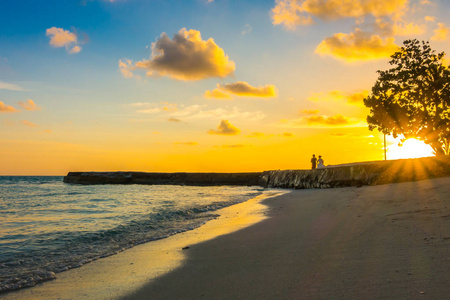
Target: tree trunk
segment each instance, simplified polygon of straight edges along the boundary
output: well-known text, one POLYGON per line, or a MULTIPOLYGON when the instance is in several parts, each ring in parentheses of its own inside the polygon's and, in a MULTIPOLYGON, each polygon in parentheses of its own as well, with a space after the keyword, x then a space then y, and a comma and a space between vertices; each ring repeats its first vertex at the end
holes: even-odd
POLYGON ((446 154, 442 146, 442 144, 437 141, 438 142, 434 142, 430 143, 430 145, 434 151, 435 155, 438 156, 442 156, 446 155, 446 154))

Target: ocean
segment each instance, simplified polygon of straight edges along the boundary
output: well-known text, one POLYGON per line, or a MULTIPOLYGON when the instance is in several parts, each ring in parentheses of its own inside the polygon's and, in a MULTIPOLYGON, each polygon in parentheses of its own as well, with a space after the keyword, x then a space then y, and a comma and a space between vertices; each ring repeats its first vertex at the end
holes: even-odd
POLYGON ((271 191, 260 187, 224 186, 201 187, 168 185, 82 185, 64 184, 61 176, 0 176, 0 292, 30 287, 40 282, 55 278, 55 274, 73 268, 79 267, 94 260, 118 253, 139 244, 163 238, 195 228, 216 217, 218 209, 242 202, 271 191))

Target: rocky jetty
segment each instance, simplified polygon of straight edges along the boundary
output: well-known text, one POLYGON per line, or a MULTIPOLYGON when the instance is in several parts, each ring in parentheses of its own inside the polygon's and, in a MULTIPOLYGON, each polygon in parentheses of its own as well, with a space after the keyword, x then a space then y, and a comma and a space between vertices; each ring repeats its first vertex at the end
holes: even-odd
POLYGON ((353 186, 372 185, 421 180, 431 178, 450 176, 450 156, 442 157, 431 157, 415 159, 409 159, 380 161, 331 166, 322 169, 308 170, 290 170, 264 171, 261 179, 263 186, 274 188, 304 189, 313 188, 327 188, 353 186))
POLYGON ((139 184, 162 185, 181 185, 204 186, 224 185, 257 186, 276 188, 301 189, 316 188, 328 188, 352 186, 373 185, 420 180, 431 178, 450 176, 450 156, 423 158, 367 162, 330 166, 322 169, 310 170, 283 170, 248 173, 157 173, 135 172, 70 172, 64 178, 64 182, 79 184, 139 184))
POLYGON ((63 179, 64 183, 87 184, 137 184, 160 185, 180 185, 203 186, 228 185, 248 186, 255 185, 262 185, 261 178, 262 172, 248 173, 162 173, 132 172, 69 172, 63 179))

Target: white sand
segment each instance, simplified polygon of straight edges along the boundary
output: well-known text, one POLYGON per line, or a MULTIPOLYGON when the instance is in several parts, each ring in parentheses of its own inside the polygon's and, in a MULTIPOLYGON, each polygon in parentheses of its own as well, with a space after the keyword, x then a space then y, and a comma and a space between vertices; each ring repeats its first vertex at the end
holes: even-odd
POLYGON ((438 179, 368 187, 319 190, 300 190, 266 201, 271 209, 271 218, 248 228, 190 247, 187 262, 181 267, 148 284, 136 293, 129 295, 125 299, 448 299, 450 292, 450 177, 438 179))

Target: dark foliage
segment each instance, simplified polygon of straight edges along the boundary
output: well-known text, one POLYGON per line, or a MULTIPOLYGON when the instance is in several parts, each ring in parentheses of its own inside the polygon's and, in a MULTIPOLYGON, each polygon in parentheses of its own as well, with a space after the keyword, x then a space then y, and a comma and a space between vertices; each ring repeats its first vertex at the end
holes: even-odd
POLYGON ((364 99, 364 103, 370 110, 367 120, 370 130, 376 129, 385 134, 391 134, 395 137, 403 135, 404 139, 415 138, 423 141, 432 147, 436 155, 442 155, 449 154, 450 128, 450 66, 444 64, 445 52, 437 53, 431 49, 429 42, 415 40, 404 40, 404 46, 391 56, 390 64, 394 67, 385 71, 376 71, 379 75, 370 95, 364 99))

